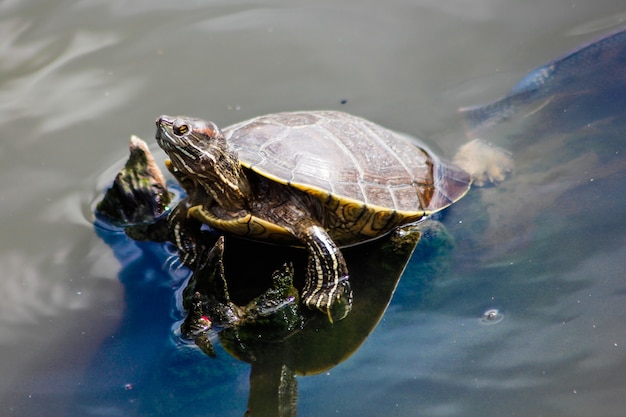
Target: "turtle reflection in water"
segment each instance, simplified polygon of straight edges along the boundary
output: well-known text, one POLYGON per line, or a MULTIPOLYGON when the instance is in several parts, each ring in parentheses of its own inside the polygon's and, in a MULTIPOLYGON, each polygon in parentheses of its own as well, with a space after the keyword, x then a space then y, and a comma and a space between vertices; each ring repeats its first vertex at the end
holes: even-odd
POLYGON ((221 236, 207 254, 206 259, 193 270, 193 274, 183 292, 183 308, 188 312, 180 332, 184 338, 194 341, 208 356, 215 357, 214 349, 210 340, 211 327, 215 325, 220 329, 235 327, 243 334, 248 328, 258 341, 278 341, 301 329, 304 323, 304 317, 300 314, 298 293, 293 284, 294 271, 291 262, 286 263, 272 274, 272 286, 245 306, 239 306, 231 300, 224 269, 224 237, 221 236))
POLYGON ((248 415, 261 416, 297 416, 298 385, 296 375, 310 375, 326 371, 345 360, 358 349, 380 320, 389 303, 399 279, 419 240, 422 230, 428 229, 431 222, 426 224, 402 226, 383 238, 345 250, 346 261, 352 272, 355 297, 352 311, 345 319, 332 323, 322 316, 301 307, 293 284, 294 272, 290 262, 305 265, 306 259, 300 252, 269 245, 259 245, 246 240, 220 238, 211 248, 203 238, 198 246, 202 252, 198 265, 183 292, 183 304, 188 313, 181 327, 181 337, 193 341, 209 356, 216 357, 211 340, 219 339, 221 345, 229 354, 251 365, 248 415), (259 284, 259 268, 269 268, 284 260, 288 260, 272 274, 272 286, 245 306, 239 307, 232 301, 253 286, 262 291, 263 285, 259 284), (251 262, 240 263, 241 252, 251 257, 251 262))
POLYGON ((306 306, 323 311, 331 321, 344 318, 351 309, 352 290, 348 280, 348 269, 340 248, 378 238, 403 225, 417 222, 453 203, 465 195, 473 181, 478 183, 501 180, 511 168, 510 158, 503 152, 474 140, 461 148, 453 164, 443 162, 425 148, 405 137, 361 118, 335 111, 275 113, 246 121, 221 131, 214 123, 193 118, 162 116, 157 120, 156 140, 169 156, 168 168, 189 194, 172 215, 171 228, 183 262, 194 265, 199 254, 194 239, 203 224, 234 235, 304 247, 308 255, 306 278, 301 297, 306 306))

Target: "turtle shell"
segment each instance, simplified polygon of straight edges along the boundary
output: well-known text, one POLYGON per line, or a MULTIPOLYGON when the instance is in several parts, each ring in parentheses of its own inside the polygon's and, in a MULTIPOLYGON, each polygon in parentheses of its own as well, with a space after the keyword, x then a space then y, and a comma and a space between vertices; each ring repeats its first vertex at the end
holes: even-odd
MULTIPOLYGON (((271 180, 291 186, 315 196, 336 212, 335 223, 326 226, 331 231, 336 228, 356 230, 365 237, 376 237, 401 224, 412 222, 448 206, 462 197, 469 189, 471 182, 470 175, 461 169, 440 160, 425 147, 402 135, 359 117, 336 111, 307 111, 270 114, 239 123, 224 129, 223 133, 232 148, 237 152, 242 165, 271 180)), ((356 239, 345 237, 343 244, 356 239)), ((332 236, 341 241, 341 236, 332 236)))

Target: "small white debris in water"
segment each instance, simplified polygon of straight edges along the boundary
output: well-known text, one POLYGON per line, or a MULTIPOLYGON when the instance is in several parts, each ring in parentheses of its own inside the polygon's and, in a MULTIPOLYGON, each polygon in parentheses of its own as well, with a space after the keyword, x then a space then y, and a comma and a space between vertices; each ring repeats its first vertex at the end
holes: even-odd
POLYGON ((505 316, 496 309, 491 309, 489 310, 488 310, 484 313, 483 314, 480 319, 480 323, 484 325, 491 325, 496 324, 502 321, 504 317, 505 316))

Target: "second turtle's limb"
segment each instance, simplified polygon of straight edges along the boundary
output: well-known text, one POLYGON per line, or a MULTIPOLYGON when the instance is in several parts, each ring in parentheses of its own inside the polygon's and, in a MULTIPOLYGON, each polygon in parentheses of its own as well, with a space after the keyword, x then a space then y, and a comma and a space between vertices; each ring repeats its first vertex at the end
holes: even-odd
POLYGON ((511 153, 505 150, 491 145, 479 139, 474 139, 461 147, 454 158, 453 163, 464 170, 471 175, 475 185, 481 186, 490 183, 497 183, 503 181, 507 175, 513 170, 514 164, 511 153))

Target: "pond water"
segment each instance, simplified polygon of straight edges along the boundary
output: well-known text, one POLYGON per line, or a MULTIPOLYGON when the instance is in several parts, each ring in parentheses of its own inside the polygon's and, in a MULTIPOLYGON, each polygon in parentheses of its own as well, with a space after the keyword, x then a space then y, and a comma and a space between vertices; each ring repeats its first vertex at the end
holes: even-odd
POLYGON ((623 24, 626 14, 622 0, 589 2, 557 1, 476 0, 356 2, 230 1, 133 2, 8 0, 0 3, 0 172, 0 269, 0 414, 18 416, 241 416, 247 409, 250 367, 218 348, 218 359, 207 358, 197 349, 175 343, 185 269, 170 270, 171 248, 152 243, 132 243, 115 231, 94 227, 93 206, 127 154, 129 135, 136 134, 153 143, 155 117, 161 114, 188 114, 210 119, 223 126, 261 114, 287 110, 340 109, 423 139, 449 157, 468 137, 480 136, 513 152, 516 168, 511 178, 496 187, 477 188, 439 217, 456 244, 444 261, 418 246, 379 325, 351 357, 319 375, 298 377, 298 411, 305 416, 622 416, 626 403, 626 311, 625 133, 623 71, 617 72, 610 85, 582 82, 596 75, 592 66, 572 81, 555 86, 551 94, 513 102, 514 116, 495 124, 464 123, 458 108, 486 103, 502 97, 529 71, 623 24))

